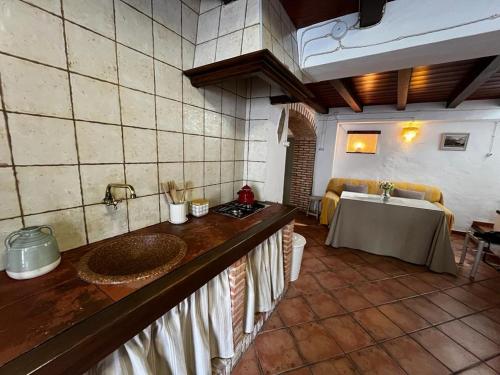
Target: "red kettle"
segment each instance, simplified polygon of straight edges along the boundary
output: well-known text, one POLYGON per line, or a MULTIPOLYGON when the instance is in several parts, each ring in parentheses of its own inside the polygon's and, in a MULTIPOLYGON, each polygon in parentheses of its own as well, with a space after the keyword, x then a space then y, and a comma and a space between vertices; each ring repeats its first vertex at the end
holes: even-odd
POLYGON ((238 191, 238 202, 241 204, 249 205, 253 205, 254 203, 254 194, 252 191, 251 187, 247 185, 246 185, 242 187, 240 191, 238 191))

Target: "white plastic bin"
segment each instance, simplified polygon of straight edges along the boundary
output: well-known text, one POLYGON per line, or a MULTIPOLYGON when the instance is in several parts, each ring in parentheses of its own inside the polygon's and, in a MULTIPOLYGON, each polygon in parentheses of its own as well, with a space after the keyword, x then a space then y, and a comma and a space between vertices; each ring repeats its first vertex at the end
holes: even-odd
POLYGON ((305 247, 306 243, 306 239, 300 234, 294 233, 292 243, 293 248, 292 253, 291 281, 297 280, 299 276, 304 247, 305 247))

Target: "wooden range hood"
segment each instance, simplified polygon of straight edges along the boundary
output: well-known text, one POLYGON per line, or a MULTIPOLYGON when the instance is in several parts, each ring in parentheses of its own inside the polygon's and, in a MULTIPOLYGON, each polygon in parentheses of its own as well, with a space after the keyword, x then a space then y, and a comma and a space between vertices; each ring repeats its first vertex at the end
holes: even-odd
POLYGON ((258 51, 187 70, 183 73, 191 79, 191 84, 196 87, 200 87, 217 84, 227 80, 236 79, 241 79, 253 77, 258 77, 270 84, 279 87, 286 95, 271 97, 271 104, 275 104, 297 102, 303 102, 311 107, 318 112, 323 114, 328 113, 328 109, 318 103, 313 93, 283 64, 267 49, 263 49, 258 51))

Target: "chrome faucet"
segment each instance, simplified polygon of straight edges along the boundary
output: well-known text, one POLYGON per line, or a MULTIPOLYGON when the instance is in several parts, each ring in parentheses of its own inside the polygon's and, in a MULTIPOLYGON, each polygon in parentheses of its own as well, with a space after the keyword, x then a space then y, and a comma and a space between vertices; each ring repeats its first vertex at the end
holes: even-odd
POLYGON ((115 183, 111 183, 107 185, 107 186, 104 199, 103 198, 103 203, 107 205, 108 206, 113 205, 115 209, 117 209, 117 205, 123 200, 120 199, 115 199, 111 191, 112 188, 122 188, 126 189, 130 191, 130 198, 135 199, 136 195, 134 187, 128 184, 115 183))

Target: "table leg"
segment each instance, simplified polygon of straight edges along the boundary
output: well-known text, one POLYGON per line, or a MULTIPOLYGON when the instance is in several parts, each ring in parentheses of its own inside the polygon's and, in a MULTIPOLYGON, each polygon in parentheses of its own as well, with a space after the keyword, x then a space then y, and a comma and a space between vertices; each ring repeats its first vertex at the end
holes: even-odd
POLYGON ((474 279, 482 257, 485 243, 484 241, 480 240, 478 244, 477 252, 475 258, 474 262, 470 275, 470 279, 474 279))
POLYGON ((470 232, 467 232, 465 238, 462 252, 461 257, 459 263, 461 265, 463 265, 465 260, 468 248, 468 246, 470 239, 470 232))

